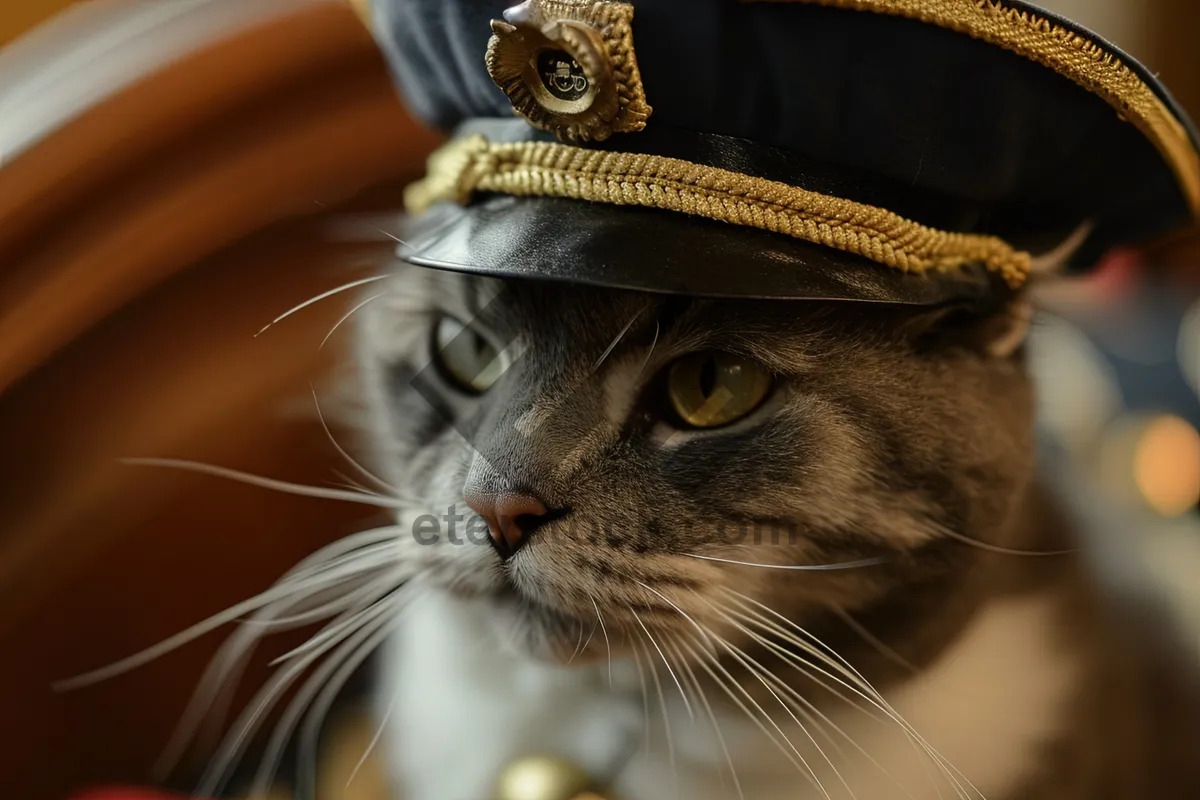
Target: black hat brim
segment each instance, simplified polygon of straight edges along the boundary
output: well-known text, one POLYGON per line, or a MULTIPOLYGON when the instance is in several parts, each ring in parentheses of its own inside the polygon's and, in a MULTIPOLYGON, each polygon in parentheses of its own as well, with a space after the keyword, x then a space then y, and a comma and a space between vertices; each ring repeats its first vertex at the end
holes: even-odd
POLYGON ((873 261, 784 235, 660 210, 599 204, 561 198, 486 196, 467 206, 443 203, 406 222, 398 255, 403 261, 417 266, 510 279, 548 280, 608 288, 713 298, 809 300, 846 300, 931 307, 953 301, 978 301, 994 295, 1003 282, 980 266, 969 265, 934 279, 881 266, 873 261))

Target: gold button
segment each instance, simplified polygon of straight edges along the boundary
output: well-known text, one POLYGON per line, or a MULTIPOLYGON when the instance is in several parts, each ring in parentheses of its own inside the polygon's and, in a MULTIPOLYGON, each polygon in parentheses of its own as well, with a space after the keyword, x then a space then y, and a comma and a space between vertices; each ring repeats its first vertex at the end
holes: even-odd
POLYGON ((568 760, 553 756, 542 755, 523 758, 511 764, 502 774, 498 783, 497 800, 604 800, 601 796, 590 791, 591 779, 586 772, 568 760))

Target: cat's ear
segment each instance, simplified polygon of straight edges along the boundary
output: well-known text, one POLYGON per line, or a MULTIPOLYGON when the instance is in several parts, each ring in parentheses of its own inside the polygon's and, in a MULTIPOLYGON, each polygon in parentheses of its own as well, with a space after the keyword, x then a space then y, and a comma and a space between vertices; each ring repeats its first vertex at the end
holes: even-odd
POLYGON ((988 308, 954 305, 943 307, 913 319, 908 328, 922 345, 966 347, 987 357, 1001 359, 1010 357, 1019 351, 1027 339, 1033 319, 1034 293, 1066 274, 1066 266, 1091 234, 1095 226, 1089 221, 1082 224, 1055 245, 1034 256, 1026 285, 1010 297, 988 308))
POLYGON ((985 308, 968 303, 947 305, 909 318, 903 330, 917 348, 925 351, 943 348, 967 349, 989 358, 1004 359, 1019 351, 1028 336, 1033 316, 1033 305, 1026 290, 1010 298, 985 308))
POLYGON ((1086 221, 1052 247, 1034 256, 1029 270, 1029 280, 1034 283, 1063 275, 1067 265, 1092 233, 1095 227, 1093 221, 1086 221))

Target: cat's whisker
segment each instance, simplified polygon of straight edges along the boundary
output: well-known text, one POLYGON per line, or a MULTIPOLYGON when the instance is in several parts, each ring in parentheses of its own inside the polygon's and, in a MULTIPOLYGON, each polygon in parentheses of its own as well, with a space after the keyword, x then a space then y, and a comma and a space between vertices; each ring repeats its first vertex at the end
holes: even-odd
POLYGON ((720 664, 718 659, 700 649, 694 648, 685 640, 683 645, 698 665, 708 674, 710 678, 766 737, 775 745, 789 762, 819 791, 826 800, 831 800, 830 796, 807 762, 778 725, 770 716, 753 698, 720 664), (782 744, 763 722, 764 718, 771 725, 782 739, 782 744), (738 692, 742 694, 756 709, 758 716, 744 703, 738 692))
MULTIPOLYGON (((592 642, 599 623, 599 617, 592 625, 586 640, 568 662, 569 666, 578 655, 587 651, 592 642)), ((589 600, 591 597, 590 592, 589 594, 589 600)))
POLYGON ((690 719, 694 721, 695 717, 694 712, 686 695, 683 691, 682 687, 675 673, 661 648, 640 617, 632 607, 628 607, 638 625, 641 627, 647 638, 657 651, 678 689, 690 719))
MULTIPOLYGON (((271 633, 289 630, 331 617, 350 607, 361 597, 372 592, 368 583, 364 588, 355 590, 348 594, 342 589, 326 589, 298 599, 297 606, 302 601, 317 601, 324 595, 333 595, 333 599, 321 605, 287 616, 264 616, 260 614, 238 621, 239 625, 271 633)), ((380 568, 374 564, 371 568, 364 570, 364 580, 368 577, 365 573, 380 568)), ((380 548, 379 553, 385 553, 396 548, 380 548)))
POLYGON ((380 742, 398 705, 402 694, 397 690, 393 694, 374 734, 350 773, 343 788, 348 790, 380 742))
POLYGON ((256 731, 266 715, 290 685, 325 654, 330 654, 306 681, 288 706, 273 733, 255 780, 255 795, 265 788, 264 776, 273 775, 283 748, 299 716, 312 700, 312 696, 330 680, 330 676, 368 641, 374 641, 376 634, 396 619, 395 604, 385 601, 397 592, 397 584, 402 578, 396 574, 391 589, 384 592, 363 611, 355 615, 358 626, 341 630, 339 638, 330 639, 320 647, 292 659, 293 663, 278 672, 242 714, 210 764, 199 790, 202 795, 216 796, 220 793, 229 770, 236 765, 246 744, 256 731))
POLYGON ((652 593, 667 603, 696 629, 707 643, 710 650, 714 650, 714 645, 709 641, 709 637, 712 632, 708 630, 689 615, 673 601, 664 594, 639 580, 633 579, 640 587, 647 591, 652 593))
POLYGON ((931 526, 940 534, 975 548, 1001 555, 1024 557, 1060 557, 1079 553, 1078 548, 1072 549, 1044 551, 1034 551, 1010 548, 996 545, 967 536, 939 523, 928 521, 931 526))
POLYGON ((706 561, 742 566, 789 571, 830 571, 854 569, 882 565, 888 560, 884 557, 865 559, 837 564, 815 565, 770 564, 749 562, 690 553, 675 553, 679 556, 706 561))
POLYGON ((820 661, 824 655, 807 643, 797 639, 786 632, 771 626, 769 622, 764 622, 731 609, 727 612, 720 612, 730 624, 757 643, 765 647, 817 685, 847 704, 879 722, 885 722, 889 719, 902 725, 906 724, 889 710, 882 698, 869 684, 856 678, 851 674, 849 678, 831 673, 820 664, 802 659, 776 642, 757 633, 739 622, 738 619, 757 626, 808 655, 817 657, 820 661), (884 715, 879 717, 871 708, 866 708, 831 685, 828 681, 847 689, 884 715))
POLYGON ((593 365, 591 370, 593 375, 597 372, 607 360, 629 332, 640 317, 644 309, 637 312, 621 330, 593 365))
MULTIPOLYGON (((959 782, 948 772, 951 767, 948 762, 917 734, 914 729, 879 696, 872 696, 856 686, 851 685, 841 678, 831 674, 821 667, 802 660, 777 644, 734 622, 735 626, 754 641, 765 647, 786 663, 851 707, 882 723, 890 720, 897 725, 924 763, 926 758, 934 763, 949 779, 953 785, 959 782), (885 717, 880 717, 819 678, 820 674, 842 685, 881 711, 885 717)), ((966 797, 965 790, 956 785, 956 792, 959 797, 966 797)), ((855 747, 861 749, 853 739, 842 733, 855 747)), ((894 780, 893 776, 880 766, 885 775, 894 780)), ((869 693, 875 693, 868 684, 865 688, 869 693)), ((941 792, 930 775, 936 791, 941 792)), ((867 754, 870 761, 878 766, 877 762, 867 754)))
POLYGON ((844 658, 834 650, 825 645, 805 629, 751 597, 727 587, 720 587, 724 593, 742 606, 742 610, 736 614, 743 619, 773 632, 782 639, 792 644, 821 661, 875 698, 881 698, 880 693, 844 658))
MULTIPOLYGON (((270 633, 280 629, 250 628, 252 619, 227 639, 209 664, 174 732, 155 768, 155 774, 165 779, 192 740, 197 729, 206 717, 214 728, 224 719, 235 688, 257 645, 270 633)), ((301 596, 268 606, 258 614, 267 619, 278 610, 287 610, 304 604, 309 598, 301 596)), ((311 615, 313 619, 327 618, 333 614, 335 603, 321 607, 322 616, 311 615)), ((304 619, 310 614, 298 614, 292 619, 304 619)), ((298 627, 304 623, 300 622, 291 627, 298 627)))
POLYGON ((835 603, 827 603, 826 605, 830 610, 847 624, 859 637, 887 659, 909 672, 915 674, 919 671, 917 667, 879 639, 854 618, 844 609, 835 603))
POLYGON ((745 800, 745 796, 741 786, 731 754, 716 717, 702 685, 687 660, 682 653, 677 639, 667 644, 675 651, 677 661, 688 678, 708 717, 729 770, 732 781, 739 800, 745 800))
MULTIPOLYGON (((295 587, 285 584, 277 584, 270 589, 250 599, 237 604, 146 649, 110 665, 54 684, 55 691, 69 691, 95 684, 138 668, 229 623, 274 601, 287 597, 295 592, 295 587)), ((346 574, 334 574, 313 580, 316 585, 338 582, 355 573, 350 572, 346 574)))
MULTIPOLYGON (((698 622, 664 594, 639 581, 635 581, 643 588, 653 593, 670 605, 700 633, 702 640, 710 650, 715 649, 714 640, 725 648, 755 676, 781 705, 797 725, 805 734, 834 771, 838 778, 854 798, 854 794, 839 771, 810 733, 807 728, 795 715, 787 704, 771 688, 759 673, 770 675, 767 670, 714 631, 698 622), (749 666, 753 663, 754 667, 749 666)), ((715 656, 715 650, 709 654, 715 656)))
MULTIPOLYGON (((856 795, 831 759, 809 731, 808 726, 797 717, 792 708, 772 687, 764 676, 774 677, 761 663, 723 637, 710 630, 710 635, 714 637, 726 651, 752 675, 757 679, 786 712, 809 740, 832 770, 839 781, 846 789, 853 799, 856 795)), ((811 716, 805 716, 812 722, 811 716)))
POLYGON ((274 667, 291 660, 298 656, 319 648, 327 641, 338 638, 345 629, 357 627, 359 620, 359 616, 381 597, 393 590, 397 583, 396 576, 388 575, 369 584, 365 589, 366 596, 373 598, 360 609, 350 609, 333 620, 325 629, 311 637, 305 642, 273 660, 268 666, 274 667))
POLYGON ((830 694, 880 722, 885 719, 839 691, 837 686, 841 686, 872 704, 877 705, 872 687, 861 685, 855 677, 831 673, 822 665, 821 654, 806 642, 797 639, 787 632, 773 627, 769 623, 733 609, 724 609, 717 612, 739 631, 773 652, 779 657, 830 694), (771 635, 796 648, 806 655, 816 657, 818 663, 802 659, 776 642, 752 630, 746 625, 754 625, 771 635))
MULTIPOLYGON (((233 690, 238 684, 251 655, 264 636, 262 631, 240 628, 225 640, 206 668, 168 742, 153 768, 153 774, 159 781, 165 781, 182 758, 188 747, 196 738, 206 718, 213 727, 224 720, 233 690)), ((271 615, 279 605, 290 609, 297 601, 292 598, 268 606, 259 613, 271 615)))
POLYGON ((655 322, 655 332, 652 342, 635 378, 635 384, 641 377, 654 354, 656 347, 658 343, 661 329, 661 324, 657 319, 655 322))
POLYGON ((584 627, 581 619, 577 619, 578 634, 577 643, 573 652, 567 662, 568 666, 573 663, 574 659, 579 655, 583 648, 583 635, 584 627))
POLYGON ((365 495, 374 496, 381 496, 375 491, 370 489, 360 482, 340 470, 333 470, 333 475, 341 480, 338 482, 332 482, 328 485, 333 488, 353 492, 359 492, 365 495))
POLYGON ((643 731, 641 752, 646 756, 650 755, 651 730, 649 712, 648 688, 645 676, 645 668, 642 662, 638 639, 631 639, 631 652, 634 658, 634 664, 637 672, 641 694, 641 704, 643 712, 643 731))
MULTIPOLYGON (((674 790, 673 794, 678 795, 679 784, 674 743, 670 723, 670 716, 658 670, 652 667, 649 670, 659 702, 664 729, 664 735, 667 747, 668 762, 671 770, 674 790)), ((653 658, 647 650, 646 653, 647 659, 653 664, 653 658)))
POLYGON ((365 299, 354 306, 334 324, 318 346, 318 350, 324 349, 324 347, 340 327, 344 324, 358 312, 374 301, 385 296, 388 292, 379 292, 365 299))
POLYGON ((310 385, 315 409, 322 427, 328 439, 339 455, 359 472, 363 476, 369 480, 382 490, 385 496, 397 496, 396 490, 392 486, 369 470, 343 448, 332 432, 321 409, 319 398, 314 386, 310 385))
POLYGON ((268 790, 275 776, 285 748, 300 719, 313 700, 314 695, 324 686, 333 680, 332 676, 357 652, 371 640, 372 635, 386 628, 387 623, 391 621, 392 606, 381 601, 376 614, 369 609, 357 615, 356 626, 310 675, 302 685, 279 719, 272 731, 256 773, 253 790, 255 796, 268 790))
MULTIPOLYGON (((235 767, 245 745, 258 729, 262 721, 292 684, 327 651, 337 646, 341 642, 329 642, 323 650, 309 653, 276 672, 245 708, 213 757, 197 789, 198 796, 219 796, 229 770, 235 767)), ((361 629, 346 634, 355 640, 363 634, 361 629)))
MULTIPOLYGON (((762 677, 770 681, 783 695, 783 699, 793 709, 804 716, 817 731, 821 733, 842 759, 846 761, 846 754, 831 734, 825 730, 826 725, 839 735, 871 764, 877 768, 906 795, 912 799, 912 793, 905 787, 861 745, 817 706, 771 671, 750 657, 742 649, 741 653, 759 668, 762 677)), ((715 605, 706 598, 700 597, 710 605, 715 605)), ((847 698, 843 698, 844 702, 853 703, 847 698)))
POLYGON ((399 501, 374 495, 302 485, 258 476, 236 470, 185 460, 149 458, 131 458, 122 460, 126 465, 157 467, 193 472, 226 479, 249 485, 293 495, 347 502, 387 509, 406 509, 408 505, 399 501))
MULTIPOLYGON (((952 764, 917 733, 915 729, 894 710, 882 695, 846 661, 804 629, 757 601, 731 589, 725 588, 728 594, 761 608, 814 641, 822 650, 788 632, 785 628, 752 612, 755 616, 738 614, 748 621, 755 623, 841 672, 855 685, 829 673, 817 665, 802 661, 789 651, 739 625, 742 630, 798 669, 810 677, 813 670, 830 678, 864 699, 897 724, 914 745, 924 751, 955 786, 961 798, 967 796, 955 773, 967 781, 968 786, 978 794, 983 795, 952 764), (829 654, 837 656, 836 662, 829 654)), ((851 706, 866 711, 855 703, 851 706)))
POLYGON ((255 334, 255 338, 260 336, 273 326, 296 313, 323 300, 353 289, 390 278, 390 275, 379 275, 371 277, 360 279, 322 293, 294 307, 275 318, 255 334))
MULTIPOLYGON (((385 616, 386 624, 362 644, 357 651, 348 655, 340 669, 326 683, 320 694, 313 703, 300 735, 300 768, 307 771, 307 779, 298 781, 301 787, 311 787, 310 796, 315 796, 317 765, 319 761, 317 749, 320 731, 331 707, 345 685, 361 665, 398 627, 404 616, 423 592, 420 586, 406 585, 395 592, 387 603, 390 612, 385 616)), ((369 748, 362 759, 364 763, 370 752, 369 748)), ((279 737, 281 743, 286 742, 287 737, 279 737)))
POLYGON ((608 683, 610 690, 613 686, 613 663, 611 642, 600 609, 593 596, 589 592, 589 600, 591 601, 596 613, 598 622, 601 628, 605 642, 607 654, 608 666, 608 683))
POLYGON ((355 581, 354 569, 344 575, 347 564, 362 572, 361 580, 365 581, 369 572, 377 568, 379 561, 374 557, 394 547, 394 528, 386 527, 361 532, 344 538, 303 559, 277 582, 273 589, 286 589, 283 598, 272 601, 241 622, 238 630, 224 642, 207 667, 168 743, 155 766, 155 775, 164 780, 182 756, 204 718, 208 717, 214 726, 222 720, 240 676, 256 646, 266 635, 287 628, 283 621, 290 619, 298 626, 307 622, 310 614, 316 619, 327 618, 352 605, 357 596, 355 591, 316 608, 287 618, 280 615, 302 608, 328 594, 346 590, 337 588, 339 583, 355 581), (334 572, 342 579, 325 587, 311 581, 334 572), (324 617, 316 617, 314 611, 325 611, 324 617))

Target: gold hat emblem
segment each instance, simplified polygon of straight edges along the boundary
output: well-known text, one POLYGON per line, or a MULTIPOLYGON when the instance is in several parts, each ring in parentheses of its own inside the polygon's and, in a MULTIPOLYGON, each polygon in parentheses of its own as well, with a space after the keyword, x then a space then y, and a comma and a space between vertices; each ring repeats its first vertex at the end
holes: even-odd
POLYGON ((494 20, 486 60, 490 76, 512 102, 514 109, 535 127, 555 133, 561 140, 572 142, 603 141, 616 132, 634 132, 642 130, 653 109, 647 104, 634 52, 631 26, 634 10, 631 4, 598 0, 528 0, 504 12, 504 20, 494 20))

